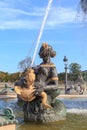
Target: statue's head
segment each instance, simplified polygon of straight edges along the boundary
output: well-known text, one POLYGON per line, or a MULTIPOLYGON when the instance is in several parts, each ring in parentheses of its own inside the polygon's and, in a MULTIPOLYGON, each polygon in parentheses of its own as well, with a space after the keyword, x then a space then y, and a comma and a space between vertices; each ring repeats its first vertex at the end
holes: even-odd
POLYGON ((27 81, 31 82, 32 84, 35 80, 35 74, 33 69, 29 68, 30 69, 27 69, 26 73, 26 77, 27 81))
POLYGON ((40 49, 39 54, 40 58, 49 57, 53 58, 56 54, 56 53, 53 49, 51 45, 50 47, 50 45, 46 43, 42 43, 42 45, 40 49))

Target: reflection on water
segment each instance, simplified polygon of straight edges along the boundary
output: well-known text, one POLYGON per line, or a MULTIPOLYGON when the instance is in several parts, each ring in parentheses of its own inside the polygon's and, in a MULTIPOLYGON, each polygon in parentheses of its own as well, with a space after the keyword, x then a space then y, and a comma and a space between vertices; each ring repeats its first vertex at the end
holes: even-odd
MULTIPOLYGON (((87 130, 87 100, 86 98, 70 99, 65 99, 61 98, 60 100, 62 100, 66 106, 67 110, 67 113, 66 120, 60 121, 55 123, 43 124, 38 124, 24 123, 24 122, 19 124, 16 126, 16 130, 30 130, 28 129, 33 130, 87 130)), ((0 109, 4 108, 5 107, 11 107, 14 111, 17 118, 18 119, 23 119, 23 116, 22 107, 21 107, 18 105, 16 100, 0 100, 0 109)))
POLYGON ((60 121, 56 123, 46 124, 41 125, 37 124, 30 124, 28 123, 27 125, 27 123, 20 125, 17 126, 17 130, 30 130, 28 129, 33 130, 87 130, 87 116, 70 114, 67 114, 67 117, 65 121, 60 121))

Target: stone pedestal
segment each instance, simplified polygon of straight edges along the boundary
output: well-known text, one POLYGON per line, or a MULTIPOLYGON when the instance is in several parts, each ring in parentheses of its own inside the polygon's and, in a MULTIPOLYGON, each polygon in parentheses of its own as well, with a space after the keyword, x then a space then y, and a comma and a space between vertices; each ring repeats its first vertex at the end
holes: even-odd
POLYGON ((0 126, 0 130, 15 130, 15 124, 10 124, 12 125, 8 125, 0 126))
POLYGON ((58 121, 67 119, 66 118, 66 108, 64 104, 60 100, 56 99, 55 98, 55 102, 52 104, 52 108, 51 109, 47 109, 47 111, 45 108, 45 110, 39 106, 38 108, 38 105, 41 105, 37 102, 36 101, 31 103, 27 102, 25 103, 24 108, 24 118, 25 122, 29 122, 44 123, 57 122, 58 121), (35 105, 35 108, 32 107, 35 105))
POLYGON ((6 116, 0 116, 0 130, 15 130, 16 124, 19 122, 15 119, 11 119, 13 120, 8 119, 6 116))

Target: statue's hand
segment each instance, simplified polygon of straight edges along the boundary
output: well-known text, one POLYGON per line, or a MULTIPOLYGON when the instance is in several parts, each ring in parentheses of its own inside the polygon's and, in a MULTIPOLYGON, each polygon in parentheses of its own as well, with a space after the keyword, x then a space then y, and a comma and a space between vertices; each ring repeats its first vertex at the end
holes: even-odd
POLYGON ((23 89, 25 90, 21 91, 20 98, 25 101, 29 101, 29 102, 35 99, 36 98, 34 94, 35 90, 35 88, 33 87, 29 89, 23 89))
POLYGON ((19 96, 22 100, 26 101, 30 101, 29 102, 35 99, 36 98, 34 92, 35 94, 35 88, 34 87, 28 88, 30 89, 24 88, 19 87, 21 86, 15 86, 15 91, 19 96))

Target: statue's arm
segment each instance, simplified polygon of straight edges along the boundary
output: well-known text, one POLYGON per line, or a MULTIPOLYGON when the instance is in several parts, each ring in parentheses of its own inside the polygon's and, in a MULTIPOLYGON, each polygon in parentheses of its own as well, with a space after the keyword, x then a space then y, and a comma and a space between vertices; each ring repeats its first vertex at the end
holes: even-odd
POLYGON ((53 90, 57 90, 58 88, 58 86, 56 85, 48 85, 44 87, 44 91, 53 90))

